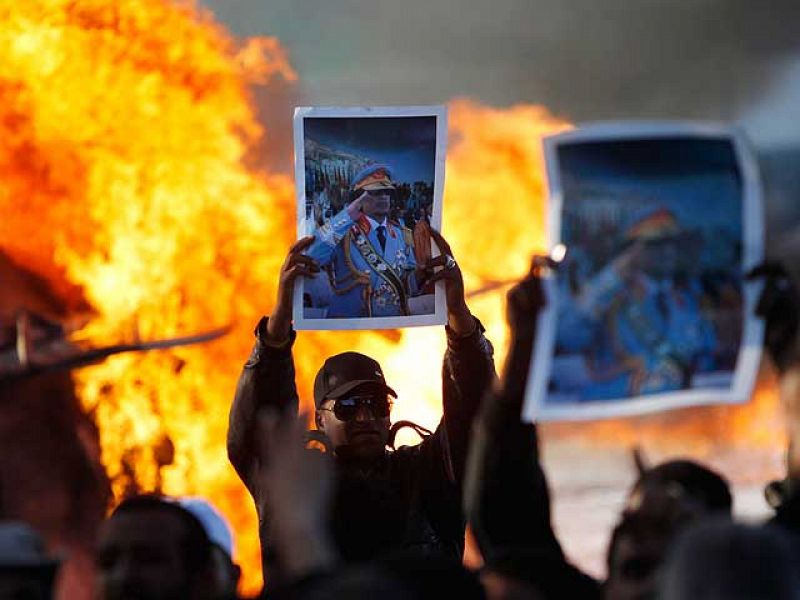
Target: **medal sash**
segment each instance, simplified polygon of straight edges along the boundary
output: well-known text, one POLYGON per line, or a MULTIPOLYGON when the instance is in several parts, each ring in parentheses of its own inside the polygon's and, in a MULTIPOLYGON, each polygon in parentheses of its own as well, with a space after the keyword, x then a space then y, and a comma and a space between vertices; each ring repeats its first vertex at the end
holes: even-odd
POLYGON ((387 283, 395 293, 399 299, 402 313, 406 316, 410 314, 407 301, 407 296, 403 282, 390 265, 385 260, 375 248, 360 228, 353 227, 354 236, 353 241, 357 249, 371 270, 387 283))

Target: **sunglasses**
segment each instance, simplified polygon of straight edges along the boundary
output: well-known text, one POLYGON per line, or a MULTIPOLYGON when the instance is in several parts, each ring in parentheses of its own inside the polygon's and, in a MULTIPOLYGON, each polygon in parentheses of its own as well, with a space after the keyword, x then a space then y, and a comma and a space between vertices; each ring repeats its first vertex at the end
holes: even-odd
POLYGON ((392 405, 388 397, 364 396, 350 396, 335 400, 332 408, 321 408, 320 410, 330 410, 339 421, 349 421, 355 419, 360 407, 366 407, 375 418, 385 418, 389 416, 392 405))

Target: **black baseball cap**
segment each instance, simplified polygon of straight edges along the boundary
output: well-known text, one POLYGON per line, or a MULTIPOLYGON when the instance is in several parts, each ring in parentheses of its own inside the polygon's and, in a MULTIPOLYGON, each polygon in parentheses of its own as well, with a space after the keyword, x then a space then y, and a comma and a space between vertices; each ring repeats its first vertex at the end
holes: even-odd
POLYGON ((316 375, 314 386, 314 399, 316 407, 320 406, 325 399, 338 399, 361 385, 368 384, 376 385, 384 390, 388 394, 396 398, 396 392, 386 384, 382 370, 378 362, 368 356, 355 352, 346 352, 329 357, 316 375))

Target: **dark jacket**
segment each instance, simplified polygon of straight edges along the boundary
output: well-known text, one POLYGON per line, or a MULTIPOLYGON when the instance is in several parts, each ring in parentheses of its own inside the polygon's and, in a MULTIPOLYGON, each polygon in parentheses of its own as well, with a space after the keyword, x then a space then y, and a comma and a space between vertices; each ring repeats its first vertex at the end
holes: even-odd
MULTIPOLYGON (((418 555, 448 556, 460 561, 463 552, 465 523, 461 507, 461 488, 472 422, 484 393, 495 377, 492 346, 484 336, 482 326, 478 322, 474 333, 460 339, 447 329, 448 344, 443 363, 443 417, 434 433, 418 445, 387 453, 368 469, 353 469, 345 462, 337 460, 337 483, 334 494, 331 527, 335 544, 342 558, 350 562, 374 558, 392 552, 410 551, 418 555)), ((294 338, 282 349, 263 344, 266 322, 263 318, 256 330, 256 345, 240 377, 230 416, 228 439, 229 458, 255 500, 261 523, 262 558, 266 575, 276 578, 276 557, 269 545, 269 515, 253 476, 258 460, 253 434, 257 410, 264 406, 273 406, 283 411, 298 412, 298 401, 291 347, 294 338)))

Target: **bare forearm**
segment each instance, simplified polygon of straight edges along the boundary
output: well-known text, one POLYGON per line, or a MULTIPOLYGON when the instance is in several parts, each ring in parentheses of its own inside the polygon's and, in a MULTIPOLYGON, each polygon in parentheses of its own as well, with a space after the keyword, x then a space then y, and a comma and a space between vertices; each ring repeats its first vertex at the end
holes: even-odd
POLYGON ((448 311, 448 325, 457 336, 465 336, 473 332, 476 326, 476 321, 466 304, 461 307, 448 311))
POLYGON ((288 344, 291 332, 292 307, 288 302, 278 304, 270 317, 263 341, 273 347, 279 347, 288 344))

